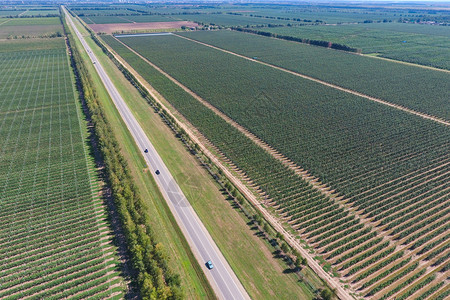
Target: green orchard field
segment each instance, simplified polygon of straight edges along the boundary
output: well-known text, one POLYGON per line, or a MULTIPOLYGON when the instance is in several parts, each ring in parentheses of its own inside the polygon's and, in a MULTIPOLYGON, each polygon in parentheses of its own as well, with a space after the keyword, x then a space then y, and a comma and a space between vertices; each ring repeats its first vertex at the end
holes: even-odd
MULTIPOLYGON (((308 183, 199 102, 189 96, 173 84, 114 39, 110 37, 103 38, 165 97, 267 196, 271 199, 273 207, 325 260, 324 268, 331 268, 339 273, 343 280, 362 295, 391 297, 424 292, 429 287, 434 288, 448 269, 449 264, 447 260, 450 193, 449 171, 449 148, 450 132, 446 126, 337 90, 174 36, 127 37, 121 40, 238 123, 332 188, 336 198, 330 198, 308 183), (425 279, 430 286, 419 286, 425 279)), ((442 293, 442 287, 438 287, 429 294, 442 293)))
POLYGON ((430 26, 415 24, 393 23, 371 23, 367 24, 355 24, 335 26, 311 26, 268 28, 264 29, 265 31, 281 35, 314 40, 323 40, 346 45, 355 48, 362 49, 362 53, 375 55, 392 59, 414 63, 445 69, 450 69, 450 51, 444 51, 450 48, 450 28, 447 26, 430 26))
POLYGON ((450 104, 448 100, 450 96, 450 73, 422 68, 358 55, 341 51, 259 36, 255 35, 229 31, 221 31, 209 32, 199 31, 179 34, 181 35, 250 57, 255 57, 259 60, 316 78, 324 81, 415 110, 450 120, 450 104))
MULTIPOLYGON (((19 44, 7 52, 2 42, 0 81, 0 236, 1 243, 0 298, 5 299, 44 298, 48 299, 67 298, 106 298, 122 295, 121 279, 118 270, 118 262, 111 240, 102 201, 96 195, 98 191, 93 163, 86 144, 86 123, 82 121, 82 112, 74 91, 73 73, 70 67, 63 39, 54 39, 44 50, 30 50, 32 42, 22 43, 23 47, 21 52, 19 44)), ((36 46, 46 40, 34 40, 36 46)))
MULTIPOLYGON (((49 18, 30 18, 0 19, 0 38, 5 39, 30 38, 56 36, 57 31, 61 37, 62 30, 61 25, 59 18, 55 17, 51 17, 49 18)), ((36 45, 40 48, 39 44, 36 45)))

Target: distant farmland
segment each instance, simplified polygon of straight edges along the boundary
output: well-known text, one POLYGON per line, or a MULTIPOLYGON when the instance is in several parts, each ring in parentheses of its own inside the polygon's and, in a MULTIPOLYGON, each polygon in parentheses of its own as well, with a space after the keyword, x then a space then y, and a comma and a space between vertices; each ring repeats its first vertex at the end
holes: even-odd
MULTIPOLYGON (((305 177, 314 178, 327 185, 333 193, 328 193, 302 179, 293 168, 288 168, 200 103, 185 93, 111 37, 105 37, 106 41, 158 90, 234 164, 269 198, 273 207, 327 262, 323 268, 332 268, 341 275, 343 280, 361 295, 379 298, 406 298, 423 294, 444 298, 448 292, 441 285, 448 272, 450 181, 450 132, 447 126, 428 120, 253 62, 173 36, 120 38, 121 40, 236 122, 273 147, 305 171, 305 177)), ((355 86, 368 93, 385 93, 389 101, 426 109, 426 114, 435 112, 444 118, 448 118, 448 107, 438 105, 448 99, 445 81, 438 87, 442 90, 422 91, 425 95, 441 92, 437 97, 417 96, 408 98, 394 92, 395 85, 407 84, 399 78, 397 82, 386 80, 393 88, 374 88, 378 81, 354 80, 355 86), (419 103, 425 97, 431 101, 419 103)), ((321 58, 294 65, 295 58, 263 49, 267 51, 257 55, 266 61, 266 55, 290 70, 298 68, 326 76, 320 79, 349 80, 349 69, 329 68, 322 61, 321 68, 317 68, 321 58)), ((223 49, 234 42, 218 35, 223 49)), ((358 56, 348 55, 346 62, 354 63, 358 56)), ((429 72, 430 76, 445 78, 445 74, 429 72)), ((313 52, 320 53, 323 49, 307 46, 313 52)), ((332 55, 338 56, 341 52, 334 51, 332 55)), ((423 70, 410 69, 420 74, 423 70)), ((208 33, 213 40, 215 33, 208 33)))
POLYGON ((73 73, 70 67, 63 39, 54 39, 45 50, 26 51, 26 47, 34 48, 32 44, 38 45, 46 40, 27 41, 20 52, 20 44, 15 43, 12 52, 3 50, 0 54, 0 211, 0 287, 0 299, 49 298, 103 298, 122 295, 121 280, 117 271, 117 261, 106 221, 106 213, 100 199, 95 195, 98 191, 92 160, 86 147, 86 124, 81 121, 81 110, 74 93, 73 73))
POLYGON ((273 33, 309 39, 330 41, 343 44, 361 49, 364 54, 376 54, 384 57, 446 69, 450 69, 450 55, 449 51, 442 51, 450 47, 450 28, 447 26, 426 26, 418 24, 388 23, 371 23, 367 24, 328 26, 313 26, 274 28, 268 28, 263 30, 273 33))
POLYGON ((182 33, 181 35, 250 57, 255 57, 259 60, 297 72, 374 97, 378 98, 416 110, 450 120, 450 104, 449 100, 450 80, 450 72, 441 72, 357 55, 340 51, 254 35, 228 31, 210 32, 198 32, 182 33))
POLYGON ((62 30, 59 18, 53 17, 55 18, 26 18, 4 19, 0 19, 0 38, 8 38, 8 39, 40 37, 55 35, 58 31, 61 36, 62 30))

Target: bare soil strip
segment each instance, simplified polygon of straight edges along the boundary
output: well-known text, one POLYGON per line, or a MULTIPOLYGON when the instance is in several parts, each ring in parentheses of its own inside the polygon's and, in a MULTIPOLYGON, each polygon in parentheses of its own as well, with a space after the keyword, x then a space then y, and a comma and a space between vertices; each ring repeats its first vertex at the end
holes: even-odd
MULTIPOLYGON (((283 235, 286 242, 299 252, 307 261, 310 268, 319 276, 332 288, 333 288, 340 299, 344 300, 349 299, 353 300, 353 298, 340 282, 337 278, 331 277, 313 257, 300 243, 292 234, 285 229, 283 224, 266 209, 260 202, 252 191, 224 165, 222 161, 206 147, 205 139, 186 119, 179 115, 175 116, 171 109, 166 108, 170 103, 166 100, 126 62, 119 56, 108 46, 106 46, 114 55, 114 57, 124 65, 137 79, 140 84, 145 87, 149 93, 168 113, 187 134, 193 141, 199 145, 202 152, 219 168, 223 171, 225 175, 254 206, 254 207, 260 211, 266 220, 270 223, 272 227, 283 235), (181 118, 184 122, 180 121, 181 118)), ((123 45, 147 62, 147 60, 126 45, 123 45)))
POLYGON ((438 117, 434 116, 424 113, 396 104, 377 98, 355 91, 333 84, 299 73, 280 67, 264 62, 235 53, 209 44, 197 41, 180 35, 174 34, 176 36, 208 47, 239 57, 282 71, 299 77, 313 81, 332 88, 351 94, 394 108, 403 111, 420 117, 426 119, 448 126, 450 126, 450 121, 445 120, 438 117))

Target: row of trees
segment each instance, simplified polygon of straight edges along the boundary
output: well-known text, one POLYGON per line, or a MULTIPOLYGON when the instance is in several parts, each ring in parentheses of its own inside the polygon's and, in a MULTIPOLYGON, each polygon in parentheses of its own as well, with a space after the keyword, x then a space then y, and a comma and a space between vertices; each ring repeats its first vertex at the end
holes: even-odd
POLYGON ((335 49, 344 51, 357 53, 361 53, 361 49, 353 48, 346 45, 319 40, 313 40, 302 38, 290 36, 282 35, 274 33, 246 28, 238 27, 231 27, 232 30, 255 34, 270 37, 276 38, 308 44, 322 47, 335 49))
MULTIPOLYGON (((62 37, 62 33, 59 31, 55 32, 42 35, 37 36, 39 38, 53 38, 62 37)), ((23 35, 10 35, 6 38, 9 39, 25 39, 36 38, 36 36, 23 35)))
MULTIPOLYGON (((136 272, 135 281, 139 287, 142 299, 183 299, 183 294, 179 275, 171 271, 168 266, 168 257, 162 244, 156 241, 150 225, 150 218, 147 207, 142 199, 136 186, 133 182, 131 173, 124 158, 121 154, 118 142, 111 133, 112 129, 106 118, 104 111, 99 101, 97 93, 91 84, 91 77, 86 68, 76 47, 70 47, 72 54, 72 64, 77 80, 80 93, 84 102, 87 106, 95 133, 96 142, 101 153, 105 169, 106 176, 122 226, 131 260, 132 266, 136 272)), ((71 34, 67 34, 69 38, 69 44, 74 46, 74 40, 71 34)))
POLYGON ((40 18, 55 17, 59 17, 59 14, 55 14, 49 13, 48 14, 44 14, 28 15, 12 15, 4 16, 4 18, 40 18))

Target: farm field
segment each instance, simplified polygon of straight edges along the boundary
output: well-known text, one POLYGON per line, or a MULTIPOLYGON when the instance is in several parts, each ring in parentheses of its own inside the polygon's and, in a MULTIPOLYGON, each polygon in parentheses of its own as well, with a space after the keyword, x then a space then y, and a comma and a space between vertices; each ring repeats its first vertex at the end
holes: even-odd
MULTIPOLYGON (((382 7, 355 7, 344 7, 337 5, 332 8, 329 4, 321 5, 316 3, 316 5, 294 5, 272 4, 267 5, 261 4, 249 4, 251 5, 242 4, 241 7, 242 13, 249 16, 250 14, 263 16, 287 18, 299 18, 313 21, 318 20, 329 24, 344 23, 355 23, 389 21, 398 20, 400 15, 407 17, 414 17, 417 15, 404 11, 400 12, 395 10, 386 9, 382 7)), ((427 14, 422 12, 422 16, 427 14)))
POLYGON ((180 35, 203 42, 250 57, 255 57, 259 60, 297 72, 371 96, 445 119, 450 121, 450 104, 449 100, 450 82, 450 73, 426 69, 408 65, 366 57, 340 51, 254 35, 224 30, 225 31, 206 32, 200 31, 196 32, 180 33, 180 35))
POLYGON ((182 15, 141 15, 133 16, 135 15, 116 16, 112 15, 108 16, 104 15, 96 16, 82 16, 81 18, 88 24, 106 24, 110 23, 155 22, 166 22, 179 21, 183 20, 203 23, 206 24, 212 24, 222 26, 240 26, 251 25, 278 24, 287 24, 291 21, 281 20, 277 20, 236 15, 222 14, 184 14, 182 15))
MULTIPOLYGON (((61 25, 60 21, 58 17, 45 17, 41 18, 14 18, 8 21, 9 22, 4 25, 8 24, 8 26, 33 26, 54 25, 61 25)), ((5 17, 2 21, 6 19, 7 20, 9 19, 5 17)))
POLYGON ((55 17, 50 17, 48 18, 26 18, 0 19, 0 39, 9 39, 26 38, 45 37, 56 36, 58 32, 61 37, 62 32, 61 24, 59 18, 55 17))
POLYGON ((82 7, 74 7, 70 9, 75 13, 81 17, 86 16, 94 16, 115 15, 126 15, 135 13, 137 12, 133 11, 126 9, 126 7, 122 8, 108 7, 107 8, 97 7, 88 8, 82 7))
POLYGON ((399 7, 395 9, 384 7, 382 5, 369 7, 357 7, 357 5, 351 8, 345 7, 338 5, 334 7, 319 4, 313 5, 295 5, 251 3, 191 4, 176 4, 172 5, 165 3, 149 3, 144 5, 131 4, 97 5, 84 10, 84 6, 80 8, 75 5, 71 7, 78 10, 82 13, 91 14, 114 14, 116 10, 123 14, 125 11, 132 12, 147 13, 167 15, 200 14, 204 15, 214 13, 235 13, 241 15, 248 16, 269 17, 273 18, 304 19, 314 21, 318 20, 329 24, 344 23, 385 22, 397 21, 402 19, 407 20, 412 19, 414 20, 421 19, 441 21, 448 21, 448 14, 444 11, 436 11, 432 12, 422 8, 415 11, 399 7))
POLYGON ((105 16, 88 16, 80 17, 88 24, 98 24, 121 23, 131 23, 135 22, 139 23, 144 22, 170 22, 175 20, 169 17, 162 16, 158 15, 144 15, 134 16, 130 15, 122 16, 105 16))
POLYGON ((43 38, 38 40, 41 42, 37 43, 35 39, 15 39, 0 43, 0 52, 23 51, 34 50, 38 50, 53 49, 59 47, 64 43, 63 38, 43 38))
MULTIPOLYGON (((448 160, 450 132, 447 127, 304 79, 173 36, 123 38, 120 39, 225 114, 329 186, 334 191, 330 198, 308 183, 200 103, 174 92, 173 88, 163 87, 155 75, 156 71, 111 38, 105 37, 106 41, 158 90, 271 199, 272 205, 327 262, 324 267, 338 272, 344 281, 361 295, 379 297, 406 296, 424 280, 433 285, 440 282, 448 268, 446 256, 448 239, 449 169, 448 160)), ((443 292, 441 286, 429 295, 443 292)))
POLYGON ((375 54, 382 57, 446 69, 450 69, 450 52, 445 50, 450 49, 450 28, 447 26, 435 26, 415 24, 393 23, 370 23, 366 24, 331 26, 313 26, 291 27, 269 28, 263 29, 265 31, 280 35, 317 40, 323 40, 346 45, 355 48, 362 49, 362 53, 367 54, 375 54))
POLYGON ((187 20, 200 23, 209 24, 220 26, 258 26, 272 24, 279 24, 286 25, 289 23, 299 23, 293 21, 273 19, 262 18, 258 18, 249 16, 236 15, 230 14, 194 14, 190 15, 188 14, 184 14, 179 16, 173 16, 185 20, 187 20))
MULTIPOLYGON (((0 170, 0 200, 0 232, 1 246, 0 298, 14 299, 35 298, 105 298, 123 295, 122 280, 118 271, 118 260, 111 239, 103 205, 97 194, 99 190, 93 162, 85 143, 87 137, 86 124, 81 119, 81 109, 74 94, 74 82, 63 39, 56 39, 44 50, 28 50, 32 43, 28 40, 21 52, 17 47, 0 53, 0 108, 0 170)), ((46 40, 35 39, 34 43, 38 45, 46 40)))
POLYGON ((20 14, 25 12, 27 10, 23 9, 1 9, 0 12, 0 18, 10 17, 19 15, 20 14))
POLYGON ((22 15, 25 16, 42 16, 55 15, 59 15, 59 11, 56 7, 53 9, 29 9, 22 15))

